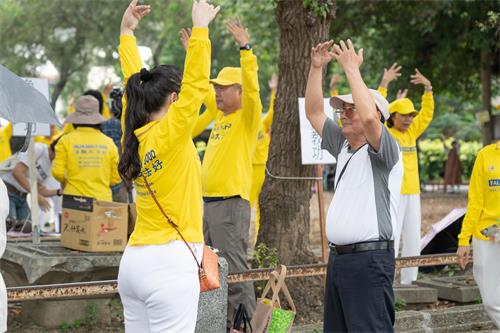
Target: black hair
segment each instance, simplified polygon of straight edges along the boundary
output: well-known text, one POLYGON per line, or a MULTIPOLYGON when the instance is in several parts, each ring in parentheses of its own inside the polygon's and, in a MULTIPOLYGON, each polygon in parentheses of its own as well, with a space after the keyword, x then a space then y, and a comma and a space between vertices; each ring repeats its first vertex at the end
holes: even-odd
POLYGON ((390 128, 392 128, 394 125, 393 114, 391 114, 389 118, 386 122, 387 122, 387 126, 390 128))
POLYGON ((138 177, 142 166, 138 151, 139 145, 138 139, 134 133, 135 130, 147 124, 152 113, 159 111, 164 104, 171 93, 179 93, 182 79, 182 76, 177 67, 170 65, 160 65, 149 71, 143 68, 140 72, 131 76, 128 81, 125 90, 127 101, 125 120, 125 127, 123 145, 123 151, 119 161, 118 170, 123 179, 129 181, 138 177))
POLYGON ((83 127, 92 128, 97 130, 102 131, 102 124, 72 124, 75 129, 79 127, 83 127))
POLYGON ((100 92, 96 90, 88 90, 83 93, 84 97, 86 95, 95 97, 98 100, 99 104, 99 113, 102 114, 103 112, 103 98, 101 92, 100 92))

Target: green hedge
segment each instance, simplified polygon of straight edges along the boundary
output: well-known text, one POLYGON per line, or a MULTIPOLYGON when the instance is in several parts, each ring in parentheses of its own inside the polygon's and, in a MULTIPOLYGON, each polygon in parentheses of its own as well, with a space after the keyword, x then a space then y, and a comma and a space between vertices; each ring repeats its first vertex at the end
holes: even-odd
MULTIPOLYGON (((425 139, 418 142, 419 150, 419 162, 420 170, 419 170, 421 181, 425 182, 434 181, 442 181, 444 174, 444 169, 447 157, 442 141, 425 139)), ((462 176, 462 181, 468 181, 470 177, 476 156, 478 152, 482 147, 481 142, 469 142, 459 141, 460 145, 460 156, 462 176)), ((452 138, 446 141, 447 147, 451 147, 452 138)))

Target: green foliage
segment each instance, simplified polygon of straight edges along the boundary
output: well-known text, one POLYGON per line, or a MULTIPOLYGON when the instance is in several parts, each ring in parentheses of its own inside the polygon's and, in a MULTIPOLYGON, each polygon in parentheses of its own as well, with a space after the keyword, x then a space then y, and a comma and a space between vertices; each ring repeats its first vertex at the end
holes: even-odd
POLYGON ((315 16, 326 18, 329 12, 329 8, 333 5, 333 0, 302 0, 304 8, 311 11, 315 16))
POLYGON ((71 322, 64 321, 59 325, 59 329, 63 332, 67 332, 72 330, 76 330, 80 328, 84 327, 89 330, 93 330, 97 324, 97 305, 93 302, 89 301, 86 305, 86 310, 85 317, 81 319, 76 319, 75 321, 71 322))
POLYGON ((404 309, 407 305, 407 304, 406 300, 401 298, 397 298, 395 301, 394 305, 395 311, 400 311, 404 310, 404 309))
POLYGON ((253 266, 256 268, 272 268, 277 267, 279 263, 278 252, 276 248, 269 248, 265 243, 259 243, 255 248, 252 257, 253 266))
MULTIPOLYGON (((419 140, 419 153, 420 175, 421 180, 425 182, 441 180, 444 174, 444 167, 446 162, 447 156, 445 152, 444 146, 442 141, 437 139, 432 140, 427 139, 423 140, 419 140)), ((459 158, 461 163, 462 180, 465 181, 469 179, 471 174, 473 165, 478 151, 482 148, 482 144, 479 142, 464 142, 460 141, 460 154, 459 158)), ((451 146, 451 141, 454 139, 448 139, 447 146, 451 146)))

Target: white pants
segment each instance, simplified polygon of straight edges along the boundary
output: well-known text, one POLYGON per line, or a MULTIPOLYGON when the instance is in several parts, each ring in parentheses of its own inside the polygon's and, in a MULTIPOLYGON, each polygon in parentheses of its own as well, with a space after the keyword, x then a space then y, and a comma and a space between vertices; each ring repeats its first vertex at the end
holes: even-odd
MULTIPOLYGON (((166 244, 141 246, 127 246, 120 262, 118 278, 118 289, 124 307, 125 329, 126 333, 175 333, 194 332, 196 324, 198 303, 200 290, 198 274, 198 268, 191 253, 183 241, 173 241, 166 244)), ((190 244, 200 262, 203 252, 203 244, 190 244)))
MULTIPOLYGON (((399 255, 399 250, 401 234, 403 238, 403 246, 401 256, 416 256, 420 255, 421 223, 421 213, 420 194, 401 194, 398 212, 398 218, 395 237, 395 254, 397 258, 399 255)), ((401 284, 410 284, 417 279, 418 267, 402 268, 401 271, 401 284)))
POLYGON ((484 307, 487 313, 496 326, 500 329, 500 244, 473 238, 472 242, 473 248, 473 274, 480 291, 484 307))

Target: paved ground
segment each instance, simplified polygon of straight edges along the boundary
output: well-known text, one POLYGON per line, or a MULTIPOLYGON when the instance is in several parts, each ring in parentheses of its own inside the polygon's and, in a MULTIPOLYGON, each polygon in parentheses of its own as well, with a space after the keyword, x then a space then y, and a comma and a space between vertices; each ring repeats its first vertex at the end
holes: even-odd
MULTIPOLYGON (((113 302, 112 314, 113 312, 112 326, 107 328, 93 329, 85 326, 85 320, 80 323, 69 323, 66 325, 61 325, 61 329, 51 330, 44 329, 31 324, 23 323, 21 319, 22 315, 20 304, 11 304, 9 314, 9 332, 30 333, 82 332, 89 332, 93 333, 102 332, 124 332, 121 311, 118 300, 113 302)), ((422 232, 425 233, 431 224, 438 221, 454 208, 465 207, 467 203, 466 192, 452 193, 431 192, 422 194, 422 232)), ((317 244, 319 250, 319 214, 317 197, 315 194, 311 201, 311 239, 314 244, 317 244)), ((332 194, 328 191, 325 195, 325 215, 332 198, 332 194)), ((447 307, 452 304, 439 304, 435 307, 447 307)), ((313 328, 310 332, 314 332, 313 328)))

